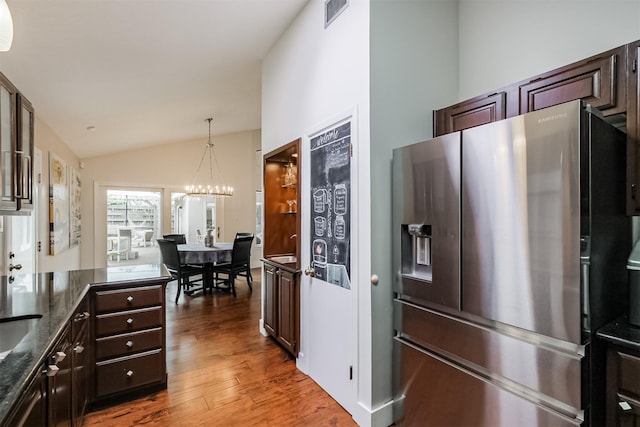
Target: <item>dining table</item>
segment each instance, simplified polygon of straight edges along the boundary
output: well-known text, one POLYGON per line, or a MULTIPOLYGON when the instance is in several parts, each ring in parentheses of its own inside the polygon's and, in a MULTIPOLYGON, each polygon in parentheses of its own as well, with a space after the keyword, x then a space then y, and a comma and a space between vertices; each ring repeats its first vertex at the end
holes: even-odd
POLYGON ((232 255, 233 243, 225 242, 216 242, 211 248, 201 243, 196 243, 178 244, 177 247, 181 264, 199 265, 203 265, 203 294, 208 289, 212 291, 214 288, 218 288, 218 281, 213 278, 213 266, 217 264, 231 262, 232 255))

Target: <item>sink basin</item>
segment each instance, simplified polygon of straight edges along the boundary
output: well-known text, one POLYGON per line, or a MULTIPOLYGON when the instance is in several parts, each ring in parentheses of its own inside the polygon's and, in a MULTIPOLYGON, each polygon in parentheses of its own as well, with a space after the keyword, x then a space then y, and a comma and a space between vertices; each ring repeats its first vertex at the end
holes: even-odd
POLYGON ((273 257, 268 258, 269 261, 281 264, 295 264, 297 261, 297 257, 294 255, 287 255, 283 256, 279 256, 273 257))
POLYGON ((0 361, 4 359, 10 352, 14 350, 28 333, 36 326, 39 319, 43 315, 28 315, 26 316, 18 316, 10 318, 5 318, 0 320, 0 361))

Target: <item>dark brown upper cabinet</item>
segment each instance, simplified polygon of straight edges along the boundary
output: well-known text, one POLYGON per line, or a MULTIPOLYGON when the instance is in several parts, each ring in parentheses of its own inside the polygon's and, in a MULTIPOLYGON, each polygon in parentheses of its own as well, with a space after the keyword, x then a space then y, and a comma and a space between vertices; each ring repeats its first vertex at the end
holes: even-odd
POLYGON ((612 50, 537 76, 526 82, 518 84, 519 106, 519 113, 523 114, 574 100, 581 99, 598 109, 605 115, 619 114, 626 110, 626 45, 612 50))
POLYGON ((640 53, 640 40, 639 40, 515 83, 438 110, 434 110, 433 131, 434 137, 511 117, 570 101, 581 99, 599 110, 610 123, 627 132, 627 162, 626 166, 627 182, 626 186, 627 200, 626 212, 630 215, 640 215, 640 148, 640 80, 638 74, 638 60, 640 53))
POLYGON ((16 176, 15 158, 16 146, 16 98, 17 90, 4 75, 0 74, 0 211, 4 213, 17 210, 17 200, 15 196, 16 176))
POLYGON ((16 198, 18 201, 18 209, 24 211, 33 209, 33 182, 34 174, 33 170, 34 150, 34 110, 30 102, 20 94, 17 94, 17 133, 16 156, 16 198))
POLYGON ((434 112, 434 122, 438 131, 436 136, 461 130, 497 121, 506 118, 506 92, 501 92, 488 95, 483 95, 434 112))

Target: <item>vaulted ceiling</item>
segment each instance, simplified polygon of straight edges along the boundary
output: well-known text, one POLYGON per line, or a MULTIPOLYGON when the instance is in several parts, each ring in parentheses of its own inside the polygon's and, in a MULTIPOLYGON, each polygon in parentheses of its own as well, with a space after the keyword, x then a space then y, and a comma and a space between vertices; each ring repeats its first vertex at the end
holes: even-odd
POLYGON ((208 128, 204 118, 213 117, 212 135, 259 129, 261 117, 261 61, 308 0, 7 0, 14 22, 14 40, 10 52, 0 52, 0 69, 34 105, 37 117, 45 123, 81 158, 89 157, 141 147, 202 138, 206 140, 208 128))

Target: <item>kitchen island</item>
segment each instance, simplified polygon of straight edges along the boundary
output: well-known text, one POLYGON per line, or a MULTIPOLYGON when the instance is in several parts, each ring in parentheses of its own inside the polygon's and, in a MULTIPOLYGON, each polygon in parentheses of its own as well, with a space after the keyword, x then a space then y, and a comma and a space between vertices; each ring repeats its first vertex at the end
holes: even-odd
MULTIPOLYGON (((48 405, 41 405, 42 417, 48 424, 68 417, 71 423, 74 396, 64 396, 69 387, 52 387, 56 380, 51 378, 68 376, 70 385, 77 372, 84 371, 86 386, 76 388, 84 394, 80 398, 90 402, 121 395, 128 385, 135 391, 150 385, 166 386, 164 315, 165 287, 171 277, 162 264, 155 264, 62 272, 44 273, 0 278, 0 406, 0 427, 15 422, 19 404, 26 398, 27 388, 42 376, 40 400, 50 399, 48 405), (66 348, 73 363, 75 354, 87 350, 82 357, 86 365, 79 368, 74 365, 59 369, 55 366, 67 356, 61 355, 58 348, 63 338, 76 336, 80 325, 87 344, 80 345, 69 338, 66 348), (154 360, 156 370, 151 377, 141 368, 139 372, 122 364, 131 361, 147 366, 149 360, 154 360), (126 350, 114 351, 112 335, 124 338, 126 350), (125 369, 125 380, 121 383, 112 378, 114 370, 125 369), (51 413, 55 405, 50 402, 53 397, 66 398, 57 412, 51 413), (135 341, 133 337, 148 337, 155 333, 152 345, 148 339, 135 341), (123 327, 117 324, 122 319, 123 327)), ((77 417, 81 418, 85 404, 81 404, 77 417)))

